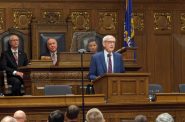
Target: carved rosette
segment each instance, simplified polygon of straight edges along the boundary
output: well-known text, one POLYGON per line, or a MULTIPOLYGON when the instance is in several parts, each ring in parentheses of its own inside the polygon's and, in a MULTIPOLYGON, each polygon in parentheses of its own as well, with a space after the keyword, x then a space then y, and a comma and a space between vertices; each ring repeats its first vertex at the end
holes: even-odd
POLYGON ((13 15, 14 19, 13 20, 14 24, 14 28, 20 29, 24 29, 23 30, 28 28, 32 17, 32 11, 28 9, 14 9, 13 11, 13 15))
POLYGON ((143 31, 144 27, 144 14, 142 13, 133 13, 134 27, 135 30, 139 31, 143 31))
POLYGON ((99 12, 99 18, 98 27, 100 31, 100 33, 104 34, 109 33, 116 33, 116 27, 118 22, 117 21, 117 13, 115 12, 99 12))
POLYGON ((180 19, 181 23, 181 31, 185 31, 185 13, 181 13, 180 19))
MULTIPOLYGON (((72 80, 77 79, 81 79, 81 74, 80 70, 79 72, 72 72, 68 71, 70 72, 51 72, 53 73, 49 72, 35 72, 31 73, 31 80, 35 81, 44 80, 61 80, 61 79, 65 80, 69 80, 72 79, 70 80, 74 79, 72 80)), ((84 79, 87 79, 88 72, 84 72, 84 79)))
POLYGON ((90 29, 90 16, 89 12, 72 12, 71 15, 72 22, 73 26, 73 30, 78 31, 86 31, 90 29))
POLYGON ((163 30, 161 31, 166 30, 171 30, 172 24, 171 20, 172 16, 171 13, 154 13, 154 30, 158 31, 156 30, 163 30))
POLYGON ((62 12, 63 14, 62 10, 43 10, 42 13, 42 17, 44 21, 45 19, 45 22, 49 23, 56 24, 60 22, 62 17, 62 12))
POLYGON ((3 30, 4 28, 4 23, 5 25, 4 20, 4 10, 2 9, 0 9, 0 30, 3 30))

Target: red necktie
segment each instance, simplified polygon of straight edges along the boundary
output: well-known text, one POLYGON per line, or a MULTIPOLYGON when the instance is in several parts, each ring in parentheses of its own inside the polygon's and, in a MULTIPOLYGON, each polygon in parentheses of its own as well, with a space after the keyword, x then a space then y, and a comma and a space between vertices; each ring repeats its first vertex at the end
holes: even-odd
POLYGON ((106 55, 108 56, 108 73, 112 73, 112 64, 111 55, 110 54, 106 55))
POLYGON ((13 52, 14 57, 17 64, 18 64, 18 59, 17 52, 13 52))

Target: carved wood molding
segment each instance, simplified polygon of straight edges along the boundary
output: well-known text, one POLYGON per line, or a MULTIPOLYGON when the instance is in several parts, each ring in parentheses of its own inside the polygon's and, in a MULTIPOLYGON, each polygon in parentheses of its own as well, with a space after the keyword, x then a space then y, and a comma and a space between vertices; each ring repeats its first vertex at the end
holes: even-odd
POLYGON ((5 13, 4 9, 0 9, 0 30, 3 30, 4 28, 5 22, 4 18, 5 19, 4 13, 5 15, 4 11, 5 13))
POLYGON ((100 31, 99 33, 105 34, 108 33, 116 33, 117 29, 118 19, 117 20, 118 14, 118 13, 114 11, 107 11, 105 12, 99 12, 98 15, 99 22, 98 23, 98 31, 100 31))
POLYGON ((42 15, 41 15, 43 20, 45 20, 45 22, 49 24, 49 23, 53 23, 54 24, 59 23, 62 19, 63 10, 61 9, 57 10, 53 9, 44 9, 46 10, 42 10, 42 15))
POLYGON ((171 30, 172 28, 172 17, 171 13, 167 12, 155 12, 154 15, 154 30, 156 31, 160 30, 159 31, 171 30))
MULTIPOLYGON (((31 80, 35 81, 42 80, 60 80, 64 79, 68 80, 72 79, 75 80, 73 79, 77 80, 81 79, 81 71, 76 71, 74 72, 70 71, 68 72, 35 72, 31 73, 30 78, 31 76, 31 80)), ((84 72, 84 79, 88 79, 87 74, 88 76, 88 72, 84 72)))
POLYGON ((133 13, 134 27, 135 30, 139 31, 143 31, 144 27, 144 13, 133 13))
POLYGON ((24 30, 28 28, 32 17, 32 11, 29 9, 13 9, 13 18, 14 16, 13 20, 14 24, 14 28, 19 29, 20 29, 24 30))
POLYGON ((75 11, 71 13, 71 17, 73 26, 73 30, 78 31, 86 31, 90 29, 90 13, 87 11, 75 11))

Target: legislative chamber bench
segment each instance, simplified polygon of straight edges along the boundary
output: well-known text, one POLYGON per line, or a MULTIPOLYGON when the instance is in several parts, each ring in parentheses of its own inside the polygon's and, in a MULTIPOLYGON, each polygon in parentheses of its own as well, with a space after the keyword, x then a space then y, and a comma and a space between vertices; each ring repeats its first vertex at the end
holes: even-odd
MULTIPOLYGON (((88 53, 80 54, 76 52, 64 52, 58 54, 58 61, 56 66, 53 65, 51 60, 31 60, 31 62, 28 66, 22 67, 20 67, 20 71, 21 69, 25 74, 24 80, 26 92, 27 95, 44 95, 43 90, 45 85, 68 85, 72 86, 72 90, 73 94, 81 94, 81 83, 82 79, 81 64, 81 57, 82 55, 83 62, 83 73, 84 85, 91 84, 91 83, 88 78, 89 66, 91 58, 92 54, 94 53, 88 53)), ((124 52, 125 57, 129 57, 130 58, 124 58, 125 64, 124 64, 127 71, 135 71, 139 69, 140 67, 135 63, 135 59, 131 59, 134 57, 129 52, 129 50, 127 56, 125 54, 124 52)))
MULTIPOLYGON (((168 101, 154 101, 152 102, 148 101, 142 102, 132 101, 128 101, 120 103, 107 103, 104 98, 104 95, 100 94, 92 95, 85 95, 85 113, 90 109, 95 107, 100 109, 103 112, 106 122, 133 122, 135 116, 139 114, 141 114, 146 115, 149 121, 150 122, 154 122, 156 117, 161 113, 166 112, 170 113, 174 118, 176 122, 183 122, 185 119, 185 103, 184 99, 176 101, 174 101, 174 95, 176 94, 178 96, 185 97, 185 94, 178 93, 171 93, 165 94, 167 93, 161 93, 160 95, 164 97, 167 96, 168 101)), ((47 122, 47 119, 50 112, 54 110, 59 109, 64 112, 66 111, 67 106, 73 104, 78 105, 81 109, 82 107, 81 101, 82 97, 81 95, 67 95, 65 96, 59 95, 57 96, 5 96, 1 96, 0 99, 0 118, 1 118, 6 115, 12 115, 15 111, 20 109, 26 112, 27 116, 27 121, 30 122, 47 122)), ((79 119, 81 122, 82 116, 82 112, 81 110, 79 119)), ((159 93, 157 96, 158 97, 159 93)))
MULTIPOLYGON (((0 116, 1 118, 6 115, 12 115, 16 110, 20 109, 25 111, 28 118, 28 122, 46 122, 49 113, 54 110, 59 109, 65 112, 67 106, 71 104, 75 104, 82 108, 81 81, 82 79, 80 57, 81 55, 77 53, 61 53, 59 56, 59 61, 57 65, 53 66, 51 60, 35 60, 31 61, 31 64, 25 67, 19 68, 26 73, 24 79, 25 83, 26 95, 22 96, 0 96, 0 116), (72 86, 73 95, 44 96, 43 90, 45 85, 68 85, 72 86)), ((91 108, 96 107, 102 111, 107 122, 132 122, 135 116, 139 114, 143 114, 147 116, 150 122, 154 121, 157 115, 163 112, 168 112, 174 116, 176 122, 180 122, 185 120, 184 113, 185 115, 185 102, 184 100, 185 94, 176 93, 170 94, 160 93, 162 94, 156 94, 156 101, 150 102, 148 99, 148 82, 150 74, 146 73, 136 72, 140 67, 136 65, 131 52, 128 56, 129 58, 124 59, 125 63, 126 71, 125 73, 107 74, 104 75, 95 80, 93 83, 96 94, 92 95, 84 95, 85 103, 85 112, 91 108)), ((83 54, 83 63, 84 85, 91 84, 87 78, 88 73, 90 58, 92 54, 88 53, 83 54)), ((82 116, 82 112, 79 118, 81 122, 82 116)))

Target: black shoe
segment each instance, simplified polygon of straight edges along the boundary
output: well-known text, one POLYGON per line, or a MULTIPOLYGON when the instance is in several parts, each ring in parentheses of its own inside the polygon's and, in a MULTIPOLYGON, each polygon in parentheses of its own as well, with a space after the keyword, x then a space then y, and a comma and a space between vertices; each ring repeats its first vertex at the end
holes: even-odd
POLYGON ((0 93, 0 96, 4 96, 4 94, 2 93, 0 93))

